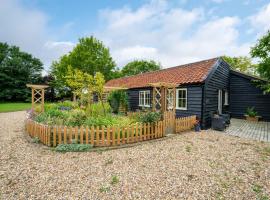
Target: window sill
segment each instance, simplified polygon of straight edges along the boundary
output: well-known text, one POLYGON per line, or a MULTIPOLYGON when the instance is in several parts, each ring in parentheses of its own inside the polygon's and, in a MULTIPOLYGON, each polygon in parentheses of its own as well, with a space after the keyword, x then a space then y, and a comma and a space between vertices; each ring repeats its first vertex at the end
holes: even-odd
POLYGON ((176 110, 187 110, 187 108, 176 108, 176 110))
POLYGON ((137 105, 140 107, 149 107, 150 109, 150 105, 137 105))

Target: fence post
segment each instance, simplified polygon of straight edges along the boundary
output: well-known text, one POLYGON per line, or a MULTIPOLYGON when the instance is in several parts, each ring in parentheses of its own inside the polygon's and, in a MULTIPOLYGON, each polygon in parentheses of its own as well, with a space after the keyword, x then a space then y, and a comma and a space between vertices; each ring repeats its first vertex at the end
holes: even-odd
POLYGON ((64 144, 67 144, 67 128, 68 127, 64 126, 64 144))
POLYGON ((91 141, 90 143, 94 146, 94 145, 95 131, 93 126, 91 126, 91 133, 90 137, 91 141))
POLYGON ((80 144, 83 144, 84 137, 84 133, 85 127, 82 127, 81 125, 80 130, 80 144))
POLYGON ((53 130, 53 147, 57 146, 56 145, 56 127, 54 125, 53 130))

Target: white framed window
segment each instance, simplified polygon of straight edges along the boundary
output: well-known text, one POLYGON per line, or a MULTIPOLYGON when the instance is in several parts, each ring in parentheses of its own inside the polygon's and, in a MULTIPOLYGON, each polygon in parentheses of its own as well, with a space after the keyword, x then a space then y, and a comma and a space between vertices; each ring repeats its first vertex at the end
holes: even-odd
POLYGON ((181 89, 176 89, 176 109, 183 110, 187 110, 187 88, 179 88, 181 89))
POLYGON ((144 91, 139 91, 139 106, 148 107, 150 107, 150 102, 151 100, 150 95, 150 91, 148 90, 144 91))

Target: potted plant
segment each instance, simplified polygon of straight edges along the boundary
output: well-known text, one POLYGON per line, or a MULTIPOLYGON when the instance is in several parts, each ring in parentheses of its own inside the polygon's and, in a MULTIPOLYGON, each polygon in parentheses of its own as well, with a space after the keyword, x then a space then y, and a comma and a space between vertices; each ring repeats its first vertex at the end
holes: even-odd
POLYGON ((254 121, 258 122, 259 120, 259 116, 256 114, 259 114, 255 111, 254 107, 248 107, 246 111, 245 118, 246 116, 246 120, 250 121, 254 121))

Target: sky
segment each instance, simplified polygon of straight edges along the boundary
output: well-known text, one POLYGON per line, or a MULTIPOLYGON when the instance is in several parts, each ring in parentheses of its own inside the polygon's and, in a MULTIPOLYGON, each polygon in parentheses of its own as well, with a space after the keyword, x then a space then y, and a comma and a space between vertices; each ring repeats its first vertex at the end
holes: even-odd
POLYGON ((103 42, 105 46, 109 48, 112 56, 120 69, 127 63, 136 59, 152 59, 160 63, 165 68, 224 55, 233 56, 248 56, 250 49, 262 35, 270 29, 270 1, 264 0, 140 0, 24 0, 0 0, 0 42, 5 42, 9 44, 19 46, 22 50, 32 54, 43 62, 46 74, 50 68, 52 61, 57 61, 62 56, 72 50, 80 38, 92 35, 103 42))

